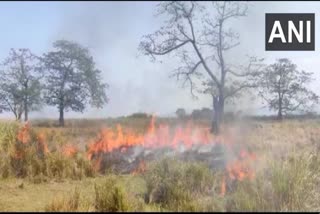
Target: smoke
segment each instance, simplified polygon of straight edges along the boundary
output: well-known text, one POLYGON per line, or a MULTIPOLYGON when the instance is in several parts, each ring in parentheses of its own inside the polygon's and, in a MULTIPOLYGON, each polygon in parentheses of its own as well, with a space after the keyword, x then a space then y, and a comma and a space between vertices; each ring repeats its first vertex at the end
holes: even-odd
MULTIPOLYGON (((4 36, 10 33, 15 37, 5 37, 7 49, 9 44, 13 47, 29 47, 32 51, 34 49, 37 54, 50 49, 52 42, 58 39, 66 39, 75 41, 89 48, 96 62, 97 67, 103 71, 103 80, 111 85, 108 94, 111 102, 99 110, 88 108, 83 114, 71 112, 66 113, 66 118, 81 118, 85 117, 98 118, 111 116, 113 117, 130 114, 138 111, 170 115, 179 107, 184 107, 188 110, 205 107, 211 107, 212 101, 210 96, 200 95, 198 100, 192 100, 188 89, 180 88, 181 84, 168 77, 170 73, 179 62, 173 59, 164 60, 163 63, 152 64, 148 58, 140 55, 137 48, 142 36, 155 31, 163 24, 163 18, 154 17, 156 2, 48 2, 39 4, 34 3, 23 14, 18 7, 5 8, 12 14, 18 14, 17 23, 12 23, 11 26, 16 26, 14 32, 11 27, 4 28, 4 36), (30 34, 20 33, 20 29, 25 30, 27 26, 30 34), (38 13, 38 11, 45 11, 45 6, 52 8, 50 12, 44 12, 38 13), (30 20, 28 26, 24 25, 20 20, 30 20), (50 22, 50 27, 47 26, 46 31, 41 29, 50 22), (23 35, 19 41, 17 34, 23 35), (37 41, 33 41, 36 35, 37 41)), ((280 57, 288 57, 302 69, 314 72, 315 82, 311 86, 316 92, 320 91, 320 86, 316 84, 316 80, 320 78, 316 63, 319 56, 318 52, 266 52, 264 47, 265 31, 265 13, 276 12, 284 13, 289 12, 296 12, 319 13, 319 2, 249 2, 248 16, 231 21, 229 25, 240 34, 240 45, 226 55, 226 61, 237 66, 243 64, 246 55, 262 57, 266 57, 266 63, 270 63, 280 57)), ((250 95, 245 94, 235 103, 230 103, 226 108, 230 110, 241 110, 246 113, 267 113, 266 109, 261 109, 261 103, 259 99, 252 100, 250 95)), ((41 111, 32 113, 30 118, 44 117, 53 118, 59 114, 54 108, 46 107, 41 111)), ((10 116, 10 112, 1 116, 10 116)), ((316 36, 320 30, 316 28, 316 36)), ((316 51, 319 47, 317 41, 316 51)), ((4 12, 0 14, 9 14, 4 12)))
MULTIPOLYGON (((155 124, 153 117, 146 133, 140 135, 128 130, 123 130, 119 125, 116 133, 110 129, 102 130, 97 141, 92 144, 88 145, 88 155, 89 159, 98 164, 97 169, 103 172, 107 169, 112 169, 120 173, 130 173, 136 170, 142 162, 150 162, 168 157, 185 161, 205 162, 212 170, 224 170, 229 167, 232 162, 238 163, 241 159, 250 157, 251 153, 248 149, 244 139, 246 135, 246 131, 244 127, 240 128, 236 126, 224 130, 222 136, 214 136, 209 133, 208 127, 191 123, 191 121, 186 123, 180 123, 169 126, 167 123, 155 124)), ((241 166, 238 170, 242 171, 241 166)))

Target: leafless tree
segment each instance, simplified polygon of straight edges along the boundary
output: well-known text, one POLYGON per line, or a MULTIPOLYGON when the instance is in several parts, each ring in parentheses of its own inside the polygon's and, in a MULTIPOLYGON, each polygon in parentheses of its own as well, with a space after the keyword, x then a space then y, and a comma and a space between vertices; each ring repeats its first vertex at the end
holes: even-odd
POLYGON ((276 62, 270 65, 265 69, 263 71, 259 77, 259 85, 258 89, 259 94, 267 104, 270 110, 274 110, 278 112, 277 119, 282 120, 285 114, 299 111, 303 112, 310 111, 313 105, 319 101, 319 97, 313 92, 306 87, 309 82, 313 79, 311 77, 312 73, 310 72, 302 71, 298 70, 296 65, 286 58, 282 58, 277 60, 276 62))
POLYGON ((181 60, 181 64, 174 70, 172 75, 183 81, 183 85, 189 84, 191 94, 196 97, 195 92, 209 93, 212 97, 214 118, 212 124, 212 131, 217 134, 219 133, 220 122, 223 121, 224 107, 226 101, 236 97, 246 88, 253 87, 248 78, 257 74, 259 69, 262 67, 261 60, 253 57, 249 59, 249 65, 245 66, 232 66, 225 57, 225 53, 231 50, 239 44, 239 35, 227 26, 228 22, 234 19, 246 16, 247 12, 247 4, 236 2, 208 2, 204 3, 190 2, 175 2, 163 2, 158 5, 158 15, 164 15, 169 18, 161 28, 152 34, 145 35, 138 48, 146 55, 150 55, 154 60, 158 56, 173 54, 181 60), (199 89, 199 82, 202 82, 202 88, 199 89))

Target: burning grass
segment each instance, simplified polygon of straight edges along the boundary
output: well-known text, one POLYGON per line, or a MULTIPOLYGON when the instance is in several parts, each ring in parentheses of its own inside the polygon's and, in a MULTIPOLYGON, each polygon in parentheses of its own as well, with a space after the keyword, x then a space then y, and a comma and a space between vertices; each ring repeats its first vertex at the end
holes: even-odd
POLYGON ((319 156, 315 153, 299 155, 294 154, 283 162, 270 161, 270 169, 260 173, 254 181, 239 183, 236 191, 231 195, 227 209, 229 211, 237 211, 241 210, 254 211, 314 211, 319 209, 319 177, 320 173, 319 166, 319 156))
POLYGON ((93 176, 94 172, 88 160, 80 154, 76 155, 75 149, 72 147, 63 147, 54 151, 49 151, 45 136, 41 133, 39 133, 32 129, 29 123, 27 123, 20 127, 21 126, 15 123, 13 124, 3 125, 7 131, 3 133, 1 144, 1 161, 0 170, 2 178, 16 177, 21 178, 27 178, 36 182, 44 181, 50 178, 61 179, 65 178, 80 179, 84 177, 93 176))
POLYGON ((14 123, 0 123, 0 169, 1 181, 0 192, 1 210, 14 210, 79 211, 315 211, 319 210, 320 160, 317 155, 319 151, 320 129, 319 123, 312 121, 285 121, 281 123, 271 122, 253 122, 241 129, 224 133, 223 137, 211 136, 204 124, 186 123, 178 125, 173 122, 158 121, 147 117, 144 122, 139 120, 140 127, 127 127, 134 121, 114 123, 109 128, 76 130, 73 134, 60 128, 52 128, 48 129, 14 123), (76 132, 88 134, 84 145, 77 139, 71 139, 76 132), (34 207, 27 205, 29 196, 40 203, 34 207), (13 184, 18 178, 23 184, 13 184), (18 194, 26 200, 22 204, 18 194))

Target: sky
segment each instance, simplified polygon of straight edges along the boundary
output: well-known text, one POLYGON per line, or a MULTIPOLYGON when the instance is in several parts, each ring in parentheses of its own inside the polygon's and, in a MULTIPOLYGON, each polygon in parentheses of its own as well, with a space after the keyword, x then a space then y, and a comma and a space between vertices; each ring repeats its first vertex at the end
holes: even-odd
MULTIPOLYGON (((66 118, 94 118, 115 117, 140 112, 154 113, 160 115, 172 115, 178 107, 183 107, 189 112, 196 108, 211 107, 211 97, 203 95, 196 100, 191 97, 188 89, 181 87, 181 83, 169 77, 170 73, 177 65, 171 60, 165 60, 161 63, 152 63, 148 57, 139 54, 138 46, 142 36, 153 32, 163 25, 163 18, 155 16, 157 2, 85 2, 0 2, 0 61, 8 55, 10 48, 30 48, 32 52, 39 55, 50 50, 54 41, 60 39, 73 40, 89 48, 98 68, 103 71, 103 81, 107 82, 110 86, 107 92, 110 102, 101 109, 89 108, 84 113, 69 112, 65 113, 66 118)), ((240 44, 227 59, 231 62, 236 62, 247 54, 266 58, 266 62, 273 62, 276 58, 287 57, 296 63, 299 69, 313 72, 315 80, 310 87, 320 95, 320 75, 318 69, 320 65, 320 51, 317 36, 320 32, 317 26, 317 16, 320 12, 320 2, 290 2, 250 2, 248 16, 234 22, 232 26, 240 35, 240 44), (265 51, 265 13, 316 13, 316 51, 289 51, 273 52, 265 51)), ((232 105, 227 106, 231 110, 239 110, 252 113, 268 113, 261 105, 261 101, 257 100, 253 101, 245 97, 232 105)), ((58 110, 54 107, 45 107, 39 111, 30 113, 30 118, 58 118, 58 110)), ((13 117, 12 113, 0 113, 0 117, 13 117)))

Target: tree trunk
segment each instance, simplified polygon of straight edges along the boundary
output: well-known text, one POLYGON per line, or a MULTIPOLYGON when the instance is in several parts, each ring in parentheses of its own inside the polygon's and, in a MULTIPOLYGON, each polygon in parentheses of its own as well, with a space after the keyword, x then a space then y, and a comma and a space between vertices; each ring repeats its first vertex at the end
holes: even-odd
POLYGON ((220 125, 224 120, 224 96, 221 94, 219 98, 219 117, 220 125))
POLYGON ((22 112, 18 112, 16 119, 16 120, 20 122, 21 120, 21 118, 22 112))
MULTIPOLYGON (((217 131, 218 127, 217 114, 217 109, 216 109, 214 104, 213 107, 212 111, 213 115, 211 127, 211 132, 215 134, 216 134, 218 130, 217 131)), ((215 102, 213 98, 213 103, 215 104, 215 102)))
POLYGON ((279 108, 278 113, 277 119, 280 120, 282 120, 283 119, 282 110, 283 109, 279 108))
POLYGON ((24 121, 28 121, 28 105, 26 100, 24 103, 24 121))
POLYGON ((16 119, 14 120, 19 121, 19 115, 15 113, 14 112, 15 118, 16 119))
POLYGON ((282 111, 282 99, 279 99, 279 106, 277 119, 280 120, 284 119, 283 118, 282 111))
POLYGON ((211 131, 213 134, 218 135, 220 134, 220 128, 222 121, 223 123, 224 107, 224 100, 223 95, 218 96, 220 97, 214 96, 213 97, 213 117, 211 131))
POLYGON ((59 126, 64 127, 64 109, 65 108, 61 107, 59 109, 60 116, 59 117, 59 126))
POLYGON ((218 98, 215 96, 213 96, 213 115, 211 131, 212 133, 218 135, 220 131, 219 126, 220 128, 220 114, 218 98))

